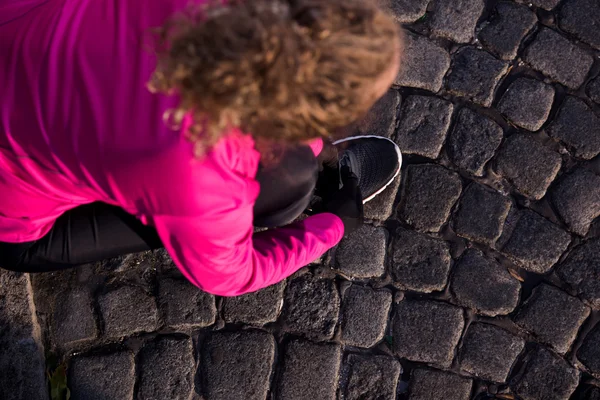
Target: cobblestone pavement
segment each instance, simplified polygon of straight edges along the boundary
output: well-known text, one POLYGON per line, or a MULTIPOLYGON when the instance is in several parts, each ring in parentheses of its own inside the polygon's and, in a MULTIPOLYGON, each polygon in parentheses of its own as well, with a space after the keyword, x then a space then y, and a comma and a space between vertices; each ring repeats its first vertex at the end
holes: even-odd
POLYGON ((404 67, 392 89, 356 129, 394 138, 406 156, 401 178, 366 208, 370 223, 347 239, 320 261, 281 283, 255 294, 225 299, 202 293, 186 282, 162 252, 137 255, 58 273, 30 275, 0 272, 0 396, 4 399, 46 399, 45 362, 53 355, 66 363, 72 399, 306 399, 421 400, 514 399, 533 400, 600 399, 600 273, 600 130, 600 3, 596 0, 531 0, 527 2, 467 0, 390 0, 390 10, 408 29, 404 67))

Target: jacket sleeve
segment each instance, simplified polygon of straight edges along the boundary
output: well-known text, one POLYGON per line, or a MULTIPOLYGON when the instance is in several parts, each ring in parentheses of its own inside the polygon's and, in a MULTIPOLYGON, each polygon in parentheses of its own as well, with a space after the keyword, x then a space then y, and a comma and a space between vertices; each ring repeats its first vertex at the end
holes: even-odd
POLYGON ((252 206, 233 212, 197 217, 167 216, 154 216, 153 221, 166 248, 181 271, 191 282, 206 292, 224 296, 233 296, 251 292, 281 281, 302 267, 317 259, 329 249, 338 243, 343 235, 344 225, 337 216, 328 213, 318 214, 284 227, 253 234, 252 217, 252 206))

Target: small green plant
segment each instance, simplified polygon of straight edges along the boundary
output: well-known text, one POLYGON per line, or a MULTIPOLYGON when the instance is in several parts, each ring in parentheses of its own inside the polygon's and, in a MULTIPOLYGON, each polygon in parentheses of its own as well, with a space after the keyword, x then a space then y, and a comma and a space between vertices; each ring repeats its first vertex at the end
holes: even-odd
POLYGON ((50 394, 51 400, 70 400, 70 391, 67 386, 67 381, 66 368, 64 364, 61 364, 54 370, 52 374, 49 373, 50 390, 50 394))
POLYGON ((51 400, 70 400, 70 390, 68 389, 67 382, 66 366, 65 362, 59 364, 59 360, 57 356, 50 352, 46 352, 46 372, 48 379, 51 400))

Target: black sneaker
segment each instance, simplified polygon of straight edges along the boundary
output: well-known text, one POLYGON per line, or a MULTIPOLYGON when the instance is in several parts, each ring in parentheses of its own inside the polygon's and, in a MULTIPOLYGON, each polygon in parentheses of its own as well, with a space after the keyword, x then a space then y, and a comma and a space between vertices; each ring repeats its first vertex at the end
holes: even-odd
POLYGON ((400 172, 402 161, 402 156, 399 147, 391 140, 384 137, 376 136, 358 136, 341 139, 333 143, 339 148, 343 147, 339 154, 339 162, 340 166, 347 165, 358 178, 359 184, 363 198, 363 203, 370 201, 387 188, 394 180, 400 172))

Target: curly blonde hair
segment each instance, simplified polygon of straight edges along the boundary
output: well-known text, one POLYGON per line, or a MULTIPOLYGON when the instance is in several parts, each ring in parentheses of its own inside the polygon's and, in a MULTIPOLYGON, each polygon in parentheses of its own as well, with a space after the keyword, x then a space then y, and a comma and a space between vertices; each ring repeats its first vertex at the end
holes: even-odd
POLYGON ((180 101, 178 108, 169 111, 165 117, 174 127, 179 127, 185 115, 192 115, 193 123, 188 133, 197 142, 200 152, 214 144, 232 127, 237 127, 258 139, 287 143, 328 136, 336 129, 350 124, 362 117, 376 100, 370 88, 378 77, 388 69, 398 55, 394 44, 399 38, 399 26, 370 0, 231 0, 226 2, 214 0, 188 10, 159 29, 158 64, 149 84, 150 90, 179 95, 180 101))

